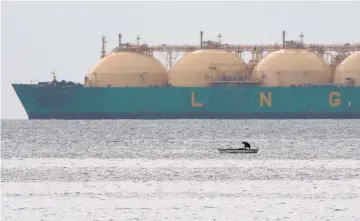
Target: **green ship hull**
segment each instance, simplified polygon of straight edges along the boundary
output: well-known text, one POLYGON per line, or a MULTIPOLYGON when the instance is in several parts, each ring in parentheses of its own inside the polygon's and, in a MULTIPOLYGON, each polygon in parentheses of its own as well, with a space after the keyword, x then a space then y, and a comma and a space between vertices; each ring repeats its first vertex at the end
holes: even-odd
POLYGON ((360 87, 315 86, 311 87, 199 87, 194 88, 184 87, 132 88, 102 88, 62 85, 48 85, 12 84, 30 120, 31 119, 360 119, 360 87))

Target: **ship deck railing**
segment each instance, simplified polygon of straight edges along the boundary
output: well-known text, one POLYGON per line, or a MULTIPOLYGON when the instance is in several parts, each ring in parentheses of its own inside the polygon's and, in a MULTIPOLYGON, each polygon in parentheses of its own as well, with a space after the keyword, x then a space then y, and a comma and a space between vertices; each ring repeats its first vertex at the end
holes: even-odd
MULTIPOLYGON (((296 84, 285 86, 266 86, 262 85, 257 81, 212 81, 206 86, 202 86, 205 87, 216 87, 220 86, 233 87, 269 87, 284 88, 305 87, 360 87, 360 84, 336 84, 332 83, 324 84, 296 84), (210 85, 212 84, 219 84, 217 85, 210 85)), ((46 82, 36 81, 36 83, 32 81, 28 83, 23 83, 20 81, 16 80, 14 81, 10 81, 11 84, 20 85, 20 84, 25 85, 29 85, 48 86, 52 86, 52 82, 50 81, 46 82)), ((80 86, 78 85, 84 86, 83 84, 69 81, 73 84, 61 84, 63 83, 57 81, 57 86, 70 86, 74 84, 80 86)), ((169 88, 174 87, 178 87, 176 86, 169 85, 166 85, 162 86, 150 86, 147 88, 160 88, 167 87, 169 88)))

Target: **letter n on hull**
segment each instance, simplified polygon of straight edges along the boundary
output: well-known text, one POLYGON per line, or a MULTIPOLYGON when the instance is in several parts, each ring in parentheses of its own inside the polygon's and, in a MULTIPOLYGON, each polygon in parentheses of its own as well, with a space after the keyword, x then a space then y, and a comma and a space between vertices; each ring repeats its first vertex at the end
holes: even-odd
POLYGON ((271 107, 272 105, 272 93, 270 92, 267 93, 267 97, 264 93, 265 92, 260 92, 260 107, 264 107, 265 103, 268 107, 271 107))

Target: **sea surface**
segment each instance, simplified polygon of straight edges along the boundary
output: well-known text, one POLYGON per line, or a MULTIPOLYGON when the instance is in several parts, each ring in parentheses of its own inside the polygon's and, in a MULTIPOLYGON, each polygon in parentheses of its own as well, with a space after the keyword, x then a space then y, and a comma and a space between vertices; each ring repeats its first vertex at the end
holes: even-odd
POLYGON ((143 220, 238 220, 328 220, 335 221, 360 220, 360 120, 158 120, 55 121, 3 120, 1 124, 1 212, 2 220, 47 221, 143 220), (261 148, 257 154, 219 154, 216 148, 239 147, 242 140, 248 141, 255 147, 261 148))

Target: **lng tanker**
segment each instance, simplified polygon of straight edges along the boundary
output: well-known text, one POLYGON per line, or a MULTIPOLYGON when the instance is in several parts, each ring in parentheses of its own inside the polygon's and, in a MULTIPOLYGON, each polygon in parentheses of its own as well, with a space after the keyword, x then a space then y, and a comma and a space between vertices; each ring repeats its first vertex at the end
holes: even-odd
POLYGON ((194 46, 177 47, 164 45, 155 47, 140 45, 122 44, 119 34, 119 46, 110 53, 106 55, 104 38, 101 58, 89 71, 83 84, 56 80, 55 73, 52 81, 35 84, 12 84, 14 89, 30 119, 351 119, 360 118, 360 44, 328 45, 307 45, 300 41, 286 41, 283 33, 283 45, 248 45, 236 46, 223 44, 219 42, 203 41, 201 32, 200 47, 194 46), (187 54, 182 58, 169 70, 158 60, 152 54, 156 51, 187 50, 187 54), (247 50, 253 51, 253 57, 248 64, 244 62, 240 55, 247 50), (331 55, 330 65, 324 60, 325 55, 331 55), (328 52, 332 49, 336 51, 335 55, 328 52), (264 51, 270 52, 264 57, 264 51))

